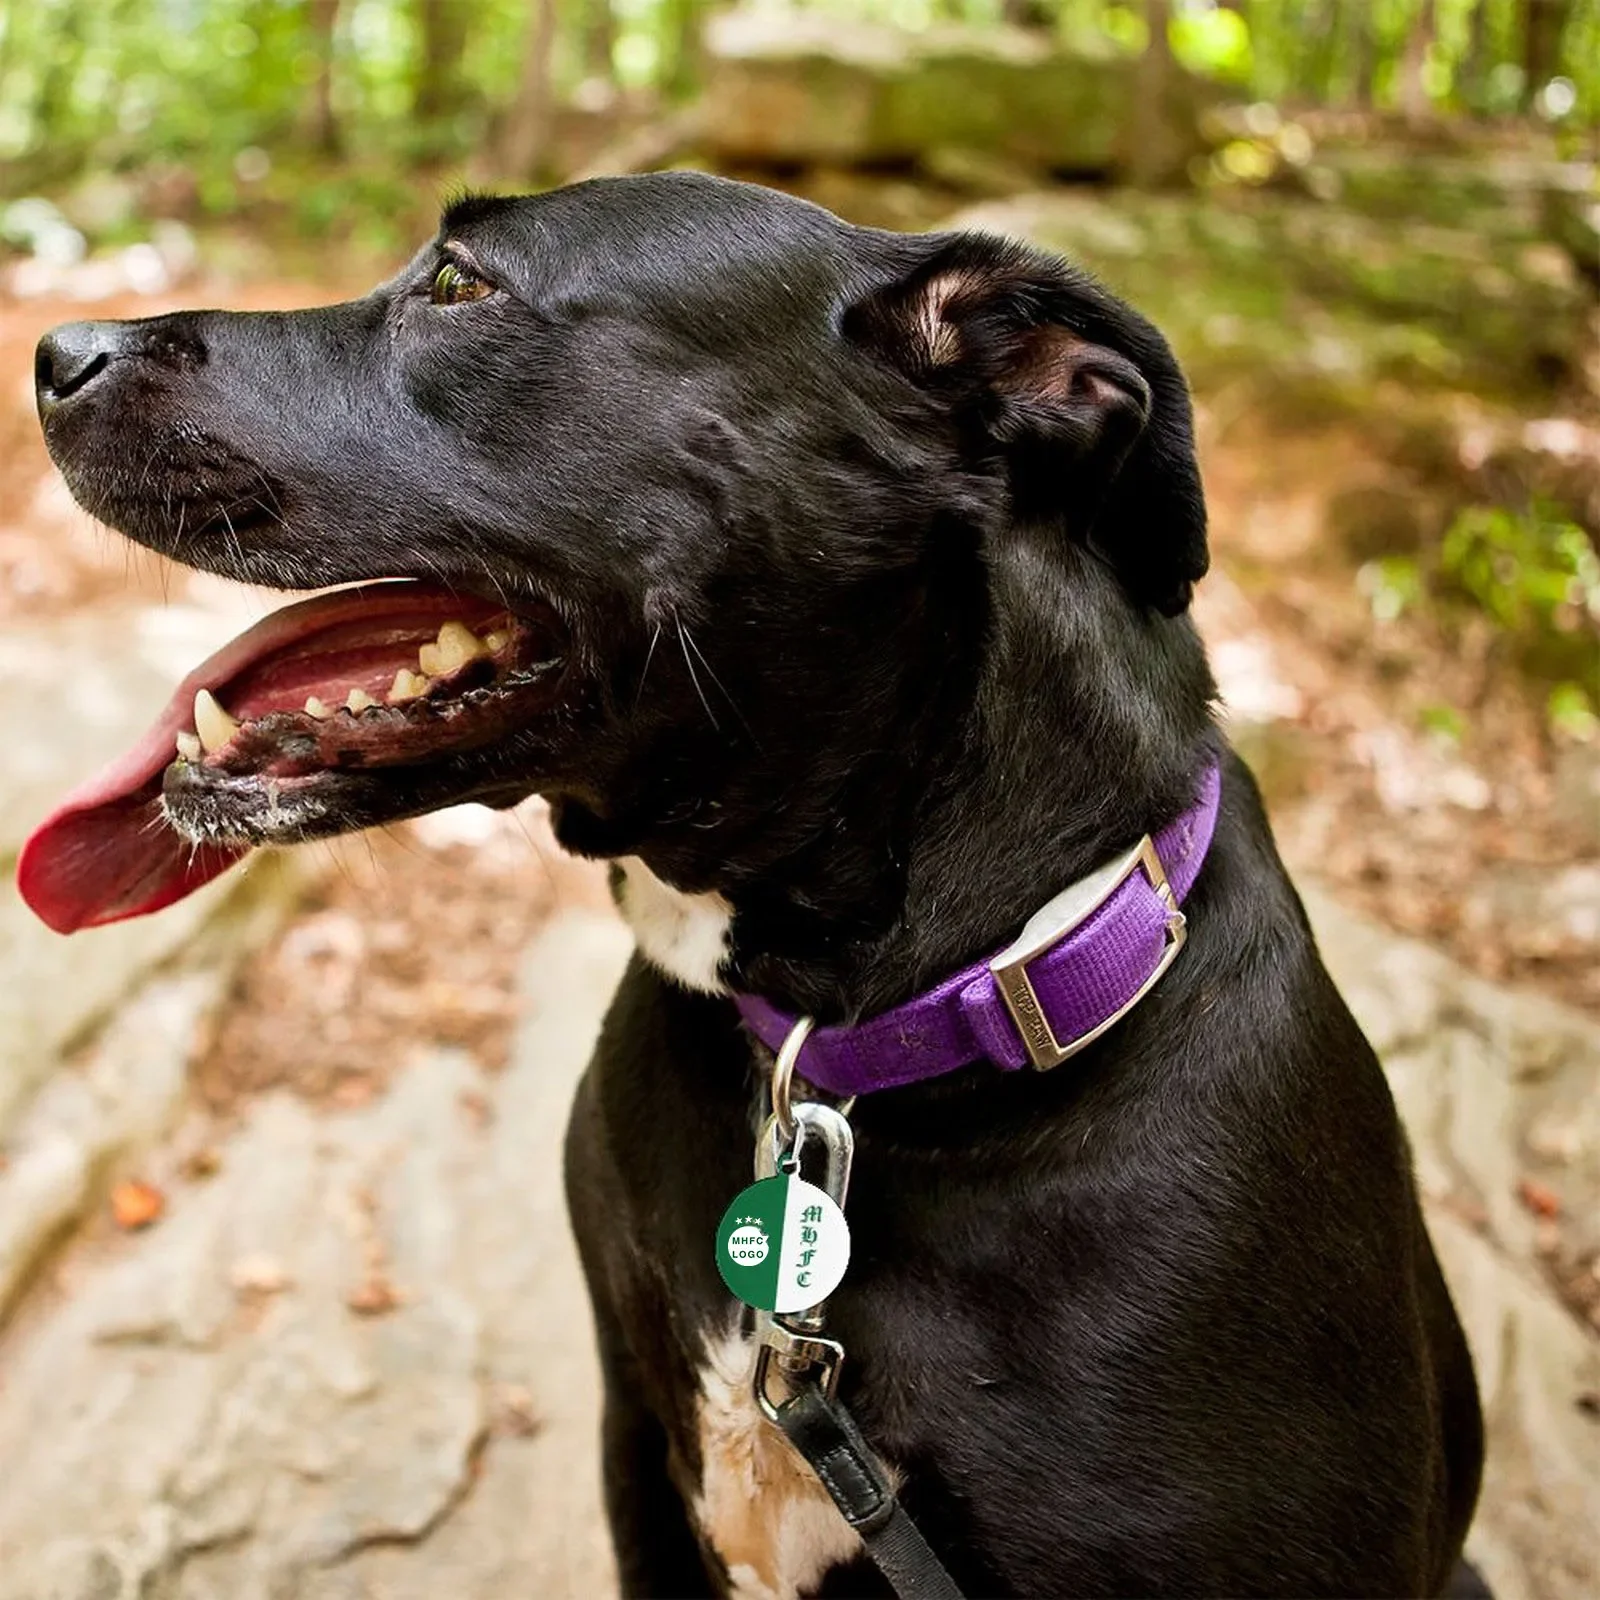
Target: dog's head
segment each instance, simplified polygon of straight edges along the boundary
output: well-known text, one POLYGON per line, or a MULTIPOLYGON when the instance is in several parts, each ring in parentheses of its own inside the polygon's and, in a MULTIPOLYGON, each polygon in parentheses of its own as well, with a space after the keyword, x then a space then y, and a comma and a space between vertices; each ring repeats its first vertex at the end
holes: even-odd
POLYGON ((902 236, 855 228, 814 207, 758 188, 685 174, 589 183, 530 199, 466 199, 446 211, 437 239, 391 282, 357 302, 284 316, 203 312, 59 328, 39 346, 36 388, 48 447, 82 505, 136 540, 192 566, 283 589, 339 589, 279 613, 195 670, 144 742, 69 799, 28 845, 23 890, 51 924, 68 929, 157 909, 256 845, 336 833, 471 799, 506 805, 536 790, 551 797, 564 841, 591 854, 639 853, 689 888, 755 877, 820 833, 850 824, 842 794, 878 810, 902 804, 880 779, 961 726, 990 632, 989 578, 1007 541, 1024 540, 1143 627, 1181 611, 1206 564, 1204 521, 1185 387, 1165 343, 1151 327, 1062 261, 975 235, 902 236))

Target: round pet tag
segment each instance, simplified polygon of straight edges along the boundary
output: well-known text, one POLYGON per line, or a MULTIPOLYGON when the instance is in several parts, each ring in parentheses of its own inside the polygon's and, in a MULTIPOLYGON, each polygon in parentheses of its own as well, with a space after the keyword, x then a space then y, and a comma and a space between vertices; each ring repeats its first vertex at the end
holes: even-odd
POLYGON ((738 1299, 757 1309, 780 1313, 801 1312, 827 1298, 838 1286, 848 1266, 850 1247, 848 1224, 840 1207, 823 1189, 798 1178, 780 1175, 760 1180, 742 1191, 729 1206, 717 1231, 716 1262, 725 1284, 738 1299))

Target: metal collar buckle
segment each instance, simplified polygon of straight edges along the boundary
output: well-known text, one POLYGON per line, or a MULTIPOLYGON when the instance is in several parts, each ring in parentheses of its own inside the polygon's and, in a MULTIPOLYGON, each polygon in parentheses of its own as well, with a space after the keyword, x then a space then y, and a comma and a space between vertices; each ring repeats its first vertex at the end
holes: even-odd
POLYGON ((1186 925, 1151 837, 1147 833, 1130 850, 1063 890, 1031 917, 1016 942, 996 956, 989 964, 999 990, 1018 1029, 1032 1066, 1039 1071, 1053 1068, 1097 1039, 1133 1008, 1168 969, 1186 938, 1186 925), (1063 1043, 1056 1038, 1028 974, 1028 966, 1083 924, 1128 878, 1141 868, 1166 911, 1166 944, 1155 970, 1122 1006, 1089 1031, 1063 1043))

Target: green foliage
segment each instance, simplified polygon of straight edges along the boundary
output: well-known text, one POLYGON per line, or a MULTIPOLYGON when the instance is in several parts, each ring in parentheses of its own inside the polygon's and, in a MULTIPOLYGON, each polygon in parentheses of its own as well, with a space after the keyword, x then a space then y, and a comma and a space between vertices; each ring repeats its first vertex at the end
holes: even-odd
POLYGON ((1546 704, 1547 720, 1553 731, 1574 742, 1593 742, 1600 738, 1600 719, 1595 709, 1600 703, 1600 696, 1591 696, 1579 683, 1563 682, 1551 689, 1546 704))
MULTIPOLYGON (((116 171, 171 161, 193 172, 208 198, 229 184, 241 151, 302 149, 405 164, 459 160, 483 147, 525 85, 531 19, 541 3, 555 6, 556 41, 547 76, 558 101, 597 75, 618 89, 679 94, 695 75, 694 36, 715 0, 0 0, 0 196, 58 185, 89 166, 116 171)), ((1263 101, 1393 106, 1422 98, 1441 108, 1497 114, 1526 111, 1572 128, 1600 121, 1600 0, 1357 0, 1166 0, 1170 43, 1180 61, 1263 101), (1557 20, 1552 49, 1532 39, 1534 9, 1557 20)), ((955 21, 986 27, 1013 16, 1080 46, 1133 54, 1147 48, 1152 0, 791 0, 798 8, 914 28, 955 21)))
MULTIPOLYGON (((1538 500, 1522 511, 1502 506, 1471 506, 1458 513, 1433 557, 1425 562, 1397 556, 1364 564, 1356 579, 1377 620, 1391 623, 1407 613, 1427 613, 1447 630, 1474 616, 1492 624, 1497 649, 1533 677, 1549 685, 1547 711, 1551 727, 1573 737, 1589 737, 1600 701, 1600 558, 1588 533, 1556 506, 1538 500)), ((1443 722, 1435 722, 1434 731, 1449 732, 1443 722)))
POLYGON ((1375 620, 1391 623, 1415 608, 1425 595, 1425 586, 1419 564, 1412 557, 1392 556, 1365 563, 1357 572, 1357 587, 1367 600, 1375 620))
POLYGON ((1205 8, 1187 8, 1176 15, 1171 23, 1170 34, 1173 51, 1178 60, 1191 70, 1243 87, 1249 86, 1254 70, 1251 31, 1241 13, 1217 7, 1205 8))
POLYGON ((1522 514, 1503 507, 1471 507, 1459 513, 1449 529, 1439 550, 1439 572, 1448 588, 1478 607, 1507 633, 1525 637, 1586 637, 1600 649, 1600 562, 1586 532, 1549 504, 1540 502, 1522 514))
POLYGON ((1423 708, 1419 714, 1419 721, 1422 728, 1440 742, 1451 745, 1460 745, 1465 740, 1468 730, 1467 718, 1455 707, 1443 704, 1433 704, 1423 708))

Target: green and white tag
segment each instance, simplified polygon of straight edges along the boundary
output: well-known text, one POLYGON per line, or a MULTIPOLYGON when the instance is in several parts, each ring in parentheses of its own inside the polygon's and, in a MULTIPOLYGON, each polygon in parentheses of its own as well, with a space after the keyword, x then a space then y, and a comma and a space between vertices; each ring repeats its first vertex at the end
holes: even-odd
POLYGON ((827 1298, 837 1288, 848 1266, 850 1250, 849 1229, 842 1210, 824 1190, 799 1178, 780 1175, 760 1180, 740 1193, 728 1208, 719 1226, 716 1245, 717 1266, 727 1287, 738 1299, 755 1308, 781 1314, 803 1311, 827 1298))

